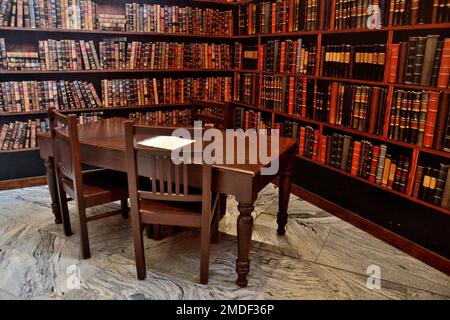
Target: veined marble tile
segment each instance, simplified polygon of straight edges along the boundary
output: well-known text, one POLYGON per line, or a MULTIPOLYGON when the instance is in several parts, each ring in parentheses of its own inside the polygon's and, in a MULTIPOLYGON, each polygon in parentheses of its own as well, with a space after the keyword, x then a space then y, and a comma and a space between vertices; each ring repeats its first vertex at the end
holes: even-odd
MULTIPOLYGON (((276 216, 262 213, 254 222, 252 241, 253 248, 263 248, 272 252, 284 254, 290 256, 312 261, 316 260, 321 250, 330 231, 331 227, 320 220, 324 219, 303 219, 294 215, 290 215, 288 223, 286 227, 286 234, 282 236, 277 235, 277 229, 276 216)), ((226 230, 227 233, 235 236, 237 235, 236 228, 226 230)))
POLYGON ((409 287, 421 289, 450 297, 450 277, 441 272, 410 256, 357 228, 347 229, 332 230, 319 256, 317 262, 329 266, 362 274, 366 274, 367 268, 371 265, 378 265, 381 269, 381 278, 404 285, 409 287))
POLYGON ((19 298, 15 296, 8 292, 1 289, 0 290, 0 301, 3 300, 3 301, 6 300, 18 300, 19 298))
POLYGON ((63 238, 17 223, 11 219, 10 230, 20 230, 1 243, 0 262, 1 275, 0 280, 0 288, 9 292, 18 297, 27 299, 37 296, 44 296, 57 297, 62 295, 71 288, 75 275, 79 274, 81 280, 98 271, 100 267, 110 263, 105 256, 97 253, 89 260, 81 260, 78 246, 63 238))

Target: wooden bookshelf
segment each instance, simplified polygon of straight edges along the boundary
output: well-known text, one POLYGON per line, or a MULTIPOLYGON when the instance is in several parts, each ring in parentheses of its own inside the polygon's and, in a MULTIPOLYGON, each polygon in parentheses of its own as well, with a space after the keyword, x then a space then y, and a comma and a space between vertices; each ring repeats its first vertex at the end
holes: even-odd
POLYGON ((169 73, 229 73, 234 72, 233 69, 210 68, 208 69, 188 69, 185 68, 181 69, 117 69, 106 69, 84 70, 28 70, 20 71, 0 70, 0 75, 38 75, 59 74, 63 75, 68 74, 124 74, 128 73, 141 74, 169 73))
MULTIPOLYGON (((401 36, 404 38, 416 34, 424 35, 429 34, 439 34, 450 38, 450 23, 425 24, 398 26, 389 25, 378 29, 335 29, 332 22, 330 30, 323 29, 323 12, 321 12, 321 23, 318 30, 310 31, 286 32, 240 35, 236 37, 238 42, 255 44, 259 46, 269 40, 281 39, 279 40, 302 38, 312 38, 317 45, 315 74, 311 75, 297 74, 286 72, 273 72, 262 70, 244 70, 236 69, 234 73, 259 73, 259 79, 259 102, 255 106, 236 101, 232 101, 235 106, 265 113, 273 119, 271 124, 273 128, 277 119, 284 119, 316 127, 322 136, 324 130, 343 133, 407 149, 412 153, 411 170, 406 194, 393 190, 389 190, 361 178, 354 176, 304 157, 299 158, 341 173, 353 179, 362 181, 370 185, 381 189, 407 200, 448 215, 450 214, 448 210, 413 197, 411 195, 416 169, 420 158, 424 155, 433 155, 440 158, 444 161, 450 162, 450 153, 443 151, 419 146, 401 141, 388 138, 389 116, 392 103, 394 89, 408 89, 422 91, 432 91, 442 93, 450 93, 450 88, 402 84, 389 82, 390 60, 390 49, 393 43, 398 43, 397 38, 401 36), (383 135, 372 134, 317 120, 302 118, 296 115, 267 109, 261 107, 262 75, 286 76, 307 79, 313 79, 317 84, 317 81, 328 81, 360 85, 374 86, 387 88, 386 113, 384 120, 383 135), (385 70, 383 81, 374 81, 346 78, 321 76, 319 68, 322 44, 331 39, 333 44, 342 43, 352 43, 351 37, 369 37, 373 34, 385 37, 386 41, 374 40, 374 43, 386 43, 386 55, 385 70)), ((323 9, 324 0, 320 4, 323 9)), ((331 4, 334 8, 335 1, 331 4)), ((261 2, 257 0, 252 2, 261 2)))

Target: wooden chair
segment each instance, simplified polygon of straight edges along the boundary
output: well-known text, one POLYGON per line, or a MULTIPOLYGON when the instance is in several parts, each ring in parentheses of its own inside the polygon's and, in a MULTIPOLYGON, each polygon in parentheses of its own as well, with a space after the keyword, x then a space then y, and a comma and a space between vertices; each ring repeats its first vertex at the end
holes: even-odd
POLYGON ((170 151, 150 148, 136 144, 136 136, 145 137, 155 136, 154 128, 134 125, 133 121, 127 121, 124 126, 125 132, 127 159, 128 186, 130 193, 131 219, 134 242, 137 273, 138 279, 142 280, 146 278, 146 271, 142 232, 145 225, 169 225, 201 228, 201 253, 200 282, 206 285, 208 281, 209 257, 209 248, 213 218, 212 212, 216 211, 211 202, 211 175, 212 169, 210 165, 198 164, 185 164, 175 165, 172 161, 170 151), (138 173, 150 178, 150 188, 142 188, 139 182, 138 173), (201 189, 194 193, 187 182, 196 178, 201 184, 201 189))
POLYGON ((94 170, 82 172, 82 168, 80 156, 80 148, 78 135, 77 120, 75 115, 65 115, 50 109, 49 114, 50 131, 52 139, 57 180, 63 223, 66 236, 72 235, 69 213, 67 204, 68 200, 67 195, 76 201, 80 223, 80 241, 82 256, 85 259, 90 258, 90 249, 87 222, 97 220, 121 213, 124 218, 128 217, 128 194, 126 174, 110 170, 94 170), (92 207, 113 202, 121 200, 121 209, 93 216, 87 217, 86 213, 86 209, 92 207))

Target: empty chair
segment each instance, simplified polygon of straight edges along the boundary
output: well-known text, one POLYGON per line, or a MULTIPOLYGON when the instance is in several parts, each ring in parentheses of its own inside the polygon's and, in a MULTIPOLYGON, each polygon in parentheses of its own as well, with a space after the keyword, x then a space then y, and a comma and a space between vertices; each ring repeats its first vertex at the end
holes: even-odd
POLYGON ((77 119, 75 115, 64 115, 51 109, 49 113, 50 131, 52 140, 59 195, 65 234, 68 236, 72 234, 67 202, 68 200, 67 195, 76 201, 78 211, 80 226, 80 240, 82 256, 85 259, 91 258, 88 231, 88 222, 118 214, 128 217, 128 194, 126 174, 110 170, 94 170, 82 172, 82 168, 80 156, 80 149, 77 124, 77 119), (121 209, 105 213, 87 217, 85 209, 121 200, 121 209))

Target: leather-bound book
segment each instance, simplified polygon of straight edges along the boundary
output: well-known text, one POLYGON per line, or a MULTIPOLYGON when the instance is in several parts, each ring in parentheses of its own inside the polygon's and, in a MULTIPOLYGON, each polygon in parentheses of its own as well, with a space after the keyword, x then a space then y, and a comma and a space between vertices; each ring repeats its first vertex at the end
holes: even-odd
POLYGON ((423 68, 425 51, 427 39, 427 37, 418 37, 417 43, 416 46, 416 51, 414 63, 414 68, 412 80, 412 83, 418 85, 421 79, 421 76, 423 68))
POLYGON ((377 184, 381 184, 382 182, 383 174, 386 158, 387 146, 385 145, 381 145, 380 148, 379 158, 377 167, 376 178, 376 182, 377 184))
POLYGON ((351 142, 351 137, 346 135, 343 138, 342 157, 340 169, 347 172, 348 167, 348 159, 350 155, 349 152, 350 152, 351 142))
POLYGON ((429 35, 427 37, 424 57, 420 80, 420 86, 428 86, 430 85, 433 69, 435 53, 436 53, 437 46, 439 35, 429 35))
POLYGON ((439 175, 439 170, 435 169, 432 169, 430 184, 429 188, 429 192, 426 196, 426 198, 425 198, 427 202, 432 203, 433 201, 433 199, 436 193, 437 184, 437 180, 439 175))
POLYGON ((445 185, 443 189, 444 190, 443 193, 442 197, 441 206, 442 207, 448 210, 450 210, 450 170, 448 170, 448 173, 446 179, 445 185))
POLYGON ((389 82, 391 83, 395 83, 397 78, 397 74, 399 59, 400 44, 392 44, 391 51, 391 60, 389 76, 389 82))
POLYGON ((387 154, 386 157, 384 166, 383 171, 382 180, 381 184, 383 187, 387 187, 389 179, 389 175, 391 167, 392 159, 391 160, 391 155, 387 154))
POLYGON ((440 206, 441 204, 444 191, 445 184, 449 169, 449 165, 446 165, 441 163, 439 171, 436 185, 436 189, 433 197, 432 202, 435 205, 440 206))
POLYGON ((370 108, 369 123, 368 132, 372 134, 376 134, 378 116, 380 103, 380 98, 381 88, 377 87, 373 87, 372 90, 370 104, 370 108))
POLYGON ((394 189, 393 188, 394 181, 396 176, 397 168, 397 162, 396 160, 392 160, 391 163, 388 176, 387 187, 390 190, 394 189))
POLYGON ((404 83, 405 81, 406 68, 407 64, 408 57, 409 43, 407 42, 401 42, 400 44, 399 55, 397 73, 397 82, 400 83, 404 83))
POLYGON ((438 150, 442 150, 446 133, 447 127, 447 122, 449 113, 450 95, 449 93, 441 93, 438 111, 434 136, 434 141, 433 148, 438 150))
POLYGON ((450 152, 450 110, 449 113, 447 117, 447 123, 444 140, 443 146, 443 150, 447 152, 450 152))
POLYGON ((411 25, 416 25, 418 22, 419 12, 419 8, 420 0, 411 0, 411 25))
POLYGON ((337 82, 333 82, 331 85, 331 99, 330 104, 329 123, 331 124, 335 124, 336 122, 336 114, 338 99, 339 87, 339 83, 337 82))
POLYGON ((441 61, 438 79, 437 86, 440 87, 445 88, 448 86, 450 71, 450 38, 445 38, 442 52, 441 61))
POLYGON ((412 196, 415 198, 419 198, 419 193, 421 189, 422 184, 424 175, 424 168, 425 167, 418 165, 416 169, 416 173, 414 181, 413 191, 412 192, 412 196))
POLYGON ((370 172, 369 181, 373 183, 377 182, 376 181, 376 177, 378 165, 379 158, 380 152, 380 147, 378 146, 374 146, 372 150, 372 155, 370 165, 370 172))
POLYGON ((415 143, 419 146, 422 146, 425 132, 428 106, 429 98, 429 93, 427 92, 416 92, 416 99, 420 99, 420 105, 419 124, 419 128, 418 132, 417 143, 415 143))
POLYGON ((432 18, 431 23, 437 23, 438 14, 439 4, 439 0, 433 0, 433 1, 432 18))
POLYGON ((432 74, 430 84, 431 86, 436 87, 438 79, 443 49, 444 41, 438 41, 435 53, 432 74))
POLYGON ((327 136, 327 145, 326 150, 327 148, 326 155, 326 164, 330 166, 332 165, 332 161, 333 155, 332 157, 333 151, 333 137, 331 136, 327 136))
POLYGON ((407 57, 405 73, 404 83, 409 84, 413 84, 415 67, 417 48, 417 44, 419 41, 419 37, 411 37, 409 38, 408 47, 408 57, 407 57))
POLYGON ((435 92, 431 92, 429 95, 429 102, 426 120, 425 130, 423 142, 423 146, 431 148, 433 145, 434 134, 437 116, 439 103, 438 104, 439 98, 439 93, 435 92))
POLYGON ((354 176, 357 176, 360 163, 361 141, 354 141, 353 146, 353 148, 352 161, 350 174, 354 176))

